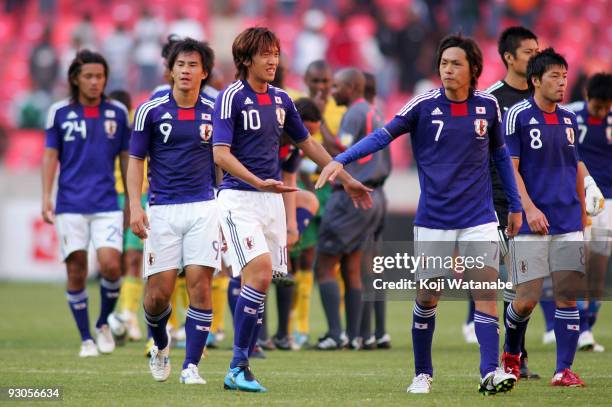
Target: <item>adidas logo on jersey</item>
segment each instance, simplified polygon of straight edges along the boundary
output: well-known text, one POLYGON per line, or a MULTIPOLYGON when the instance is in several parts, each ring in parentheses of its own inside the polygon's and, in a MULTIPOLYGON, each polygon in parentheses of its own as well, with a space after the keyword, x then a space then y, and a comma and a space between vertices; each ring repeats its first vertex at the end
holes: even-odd
POLYGON ((539 124, 539 122, 533 117, 532 117, 529 122, 530 126, 531 125, 539 124))
POLYGON ((437 107, 432 111, 431 115, 433 116, 434 115, 441 115, 443 114, 441 110, 437 107))
POLYGON ((244 105, 252 105, 253 103, 253 101, 248 97, 247 97, 244 102, 244 105))
POLYGON ((66 116, 68 120, 69 119, 74 119, 78 118, 78 115, 73 111, 72 111, 66 116))
POLYGON ((167 112, 160 118, 163 119, 173 119, 173 116, 168 112, 167 112))

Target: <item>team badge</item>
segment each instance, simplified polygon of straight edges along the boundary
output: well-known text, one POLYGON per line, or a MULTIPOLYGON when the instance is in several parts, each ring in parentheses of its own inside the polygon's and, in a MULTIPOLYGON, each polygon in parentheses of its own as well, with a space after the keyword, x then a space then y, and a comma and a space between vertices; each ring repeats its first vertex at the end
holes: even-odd
POLYGON ((484 137, 487 133, 487 129, 488 123, 486 119, 477 119, 474 121, 475 131, 479 138, 480 138, 484 137))
POLYGON ((155 257, 153 253, 151 252, 149 253, 148 254, 148 262, 149 266, 153 266, 153 265, 155 262, 155 257))
POLYGON ((574 144, 575 137, 573 128, 569 127, 570 128, 566 128, 566 134, 568 142, 572 145, 574 144))
POLYGON ((105 120, 104 123, 105 132, 106 132, 108 138, 113 139, 117 129, 117 124, 115 120, 105 120))
POLYGON ((113 110, 108 109, 106 110, 105 111, 104 116, 107 118, 115 118, 115 111, 113 110))
POLYGON ((528 270, 528 264, 526 260, 521 260, 520 263, 520 269, 521 273, 526 273, 528 270))
POLYGON ((210 140, 212 135, 213 127, 211 124, 205 123, 200 125, 200 136, 204 142, 208 143, 210 140))
POLYGON ((564 124, 566 124, 571 125, 572 123, 570 118, 566 117, 562 118, 564 119, 564 124))
POLYGON ((278 104, 282 104, 282 100, 281 97, 277 96, 275 96, 275 103, 278 104))
POLYGON ((279 124, 281 127, 284 126, 285 116, 286 112, 285 111, 282 107, 277 107, 276 110, 276 114, 277 120, 279 124))
POLYGON ((486 114, 486 108, 483 106, 476 106, 476 114, 486 114))
POLYGON ((244 244, 249 251, 253 250, 255 246, 254 245, 254 238, 251 236, 244 238, 244 244))

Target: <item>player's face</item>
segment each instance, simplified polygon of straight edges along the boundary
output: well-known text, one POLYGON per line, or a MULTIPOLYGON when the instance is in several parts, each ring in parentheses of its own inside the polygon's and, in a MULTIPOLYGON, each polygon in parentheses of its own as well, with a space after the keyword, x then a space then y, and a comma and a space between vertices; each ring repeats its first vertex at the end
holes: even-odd
POLYGON ((106 82, 106 77, 103 64, 98 63, 87 63, 82 66, 80 72, 76 78, 76 84, 79 89, 80 96, 88 100, 95 100, 100 98, 104 90, 106 82))
POLYGON ((589 115, 601 120, 605 118, 608 114, 612 105, 612 101, 607 101, 595 98, 590 98, 592 99, 588 99, 588 109, 589 115))
POLYGON ((536 92, 540 92, 543 97, 553 103, 558 103, 563 100, 567 84, 567 69, 562 66, 552 66, 543 74, 540 81, 534 80, 536 81, 535 86, 536 92))
POLYGON ((249 77, 261 82, 265 82, 268 83, 273 81, 280 61, 280 53, 278 49, 274 48, 274 49, 263 50, 254 56, 248 65, 248 73, 249 77))
POLYGON ((350 100, 350 88, 348 84, 336 76, 334 79, 331 88, 331 94, 335 101, 337 105, 342 106, 347 106, 350 100))
POLYGON ((171 74, 173 82, 173 88, 186 92, 195 90, 200 88, 201 81, 207 77, 207 74, 204 70, 200 54, 196 52, 182 52, 178 54, 171 71, 171 74))
POLYGON ((516 56, 510 55, 509 67, 513 70, 520 75, 525 76, 526 74, 527 64, 530 58, 535 55, 538 51, 538 44, 536 40, 532 39, 526 39, 521 42, 519 47, 516 51, 516 56))
POLYGON ((306 128, 311 135, 313 134, 317 134, 320 132, 320 128, 321 122, 319 121, 304 121, 303 123, 306 128))
POLYGON ((309 96, 314 97, 319 94, 325 101, 329 96, 332 84, 332 75, 331 70, 327 69, 310 69, 306 74, 304 79, 309 92, 309 96))
POLYGON ((458 47, 451 47, 444 51, 441 57, 439 71, 444 88, 454 91, 467 87, 469 88, 471 79, 470 69, 466 54, 464 50, 458 47))

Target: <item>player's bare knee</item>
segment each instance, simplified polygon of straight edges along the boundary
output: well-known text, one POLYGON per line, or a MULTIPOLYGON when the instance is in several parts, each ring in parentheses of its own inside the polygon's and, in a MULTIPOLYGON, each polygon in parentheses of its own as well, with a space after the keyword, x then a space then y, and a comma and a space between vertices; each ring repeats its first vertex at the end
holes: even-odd
POLYGON ((536 306, 539 301, 534 299, 528 298, 530 299, 517 299, 512 303, 512 307, 517 314, 521 316, 526 316, 531 314, 533 310, 536 306))

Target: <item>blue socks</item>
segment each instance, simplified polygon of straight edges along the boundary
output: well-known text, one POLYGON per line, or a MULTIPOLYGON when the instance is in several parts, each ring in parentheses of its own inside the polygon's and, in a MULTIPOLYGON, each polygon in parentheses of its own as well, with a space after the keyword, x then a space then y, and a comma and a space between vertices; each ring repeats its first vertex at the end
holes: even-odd
POLYGON ((578 307, 567 307, 565 308, 557 308, 555 314, 554 330, 556 338, 557 358, 556 373, 562 372, 565 368, 571 368, 574 358, 576 352, 579 335, 579 327, 580 323, 578 307))
POLYGON ((161 313, 157 315, 153 315, 148 313, 145 308, 145 321, 149 328, 152 337, 153 337, 155 345, 161 350, 165 348, 168 344, 168 335, 166 330, 166 326, 171 313, 172 309, 171 305, 167 305, 169 306, 161 313))
POLYGON ((469 304, 467 317, 466 321, 466 325, 471 323, 474 321, 475 303, 472 299, 470 299, 468 304, 469 304))
POLYGON ((556 305, 554 299, 549 300, 542 300, 539 302, 543 312, 546 326, 546 331, 554 330, 554 325, 556 305))
POLYGON ((183 363, 183 370, 191 363, 197 366, 199 364, 206 341, 209 334, 212 321, 212 309, 204 310, 198 309, 190 305, 187 311, 186 316, 185 328, 186 334, 186 352, 185 359, 183 363))
POLYGON ((86 289, 83 290, 71 291, 66 292, 67 299, 78 329, 80 333, 82 342, 92 338, 89 327, 88 308, 88 297, 86 289))
POLYGON ((241 286, 241 277, 234 277, 229 280, 228 290, 227 288, 228 304, 233 318, 234 316, 236 303, 240 294, 241 286))
POLYGON ((107 324, 107 319, 110 314, 113 310, 118 299, 121 285, 121 279, 117 279, 116 281, 111 281, 101 278, 100 283, 100 293, 101 301, 100 314, 98 319, 96 323, 96 328, 100 328, 102 325, 107 324))
POLYGON ((258 320, 260 305, 264 302, 265 294, 256 290, 246 285, 244 285, 236 303, 234 314, 234 325, 235 329, 234 338, 234 354, 229 368, 234 368, 241 364, 248 363, 249 350, 258 320))
POLYGON ((413 349, 415 364, 415 376, 424 373, 433 377, 433 369, 431 352, 432 346, 433 335, 435 328, 435 321, 436 307, 428 307, 422 306, 415 302, 413 310, 413 320, 412 333, 413 349))
POLYGON ((496 316, 492 316, 475 310, 474 314, 475 332, 477 337, 480 349, 480 369, 481 377, 485 377, 488 373, 493 371, 498 367, 499 353, 499 320, 496 316))
POLYGON ((265 299, 259 306, 258 311, 257 318, 257 322, 254 329, 249 345, 249 349, 248 356, 250 357, 254 351, 256 345, 259 338, 260 332, 264 324, 265 299))
POLYGON ((506 327, 504 351, 514 355, 517 355, 521 353, 521 346, 527 327, 529 321, 530 315, 525 316, 521 316, 517 314, 510 302, 506 310, 506 327))

